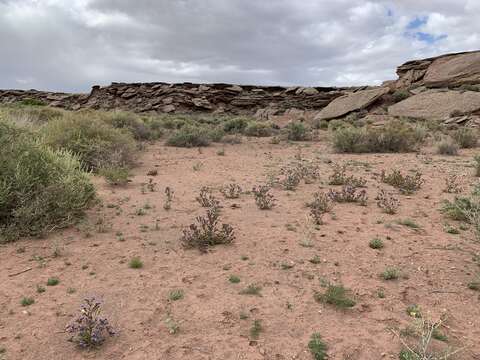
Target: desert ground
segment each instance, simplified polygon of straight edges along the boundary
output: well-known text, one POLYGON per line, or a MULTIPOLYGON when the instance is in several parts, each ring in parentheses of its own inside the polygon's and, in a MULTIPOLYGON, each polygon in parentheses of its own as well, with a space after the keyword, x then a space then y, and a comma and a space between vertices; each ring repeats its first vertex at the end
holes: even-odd
POLYGON ((102 178, 92 175, 100 202, 88 212, 86 219, 76 226, 53 232, 41 240, 26 238, 0 245, 0 349, 0 359, 211 359, 312 360, 308 345, 312 333, 319 333, 327 346, 329 359, 397 359, 402 348, 419 340, 408 331, 419 318, 442 322, 432 343, 433 349, 459 351, 451 358, 467 360, 480 359, 480 292, 467 288, 479 271, 480 243, 476 240, 472 227, 446 218, 440 211, 442 201, 460 195, 444 192, 446 179, 455 173, 462 194, 469 194, 477 180, 473 175, 474 149, 462 149, 457 156, 438 155, 428 146, 415 153, 371 154, 338 154, 333 151, 326 131, 319 131, 319 141, 272 143, 271 138, 244 137, 241 144, 216 144, 202 148, 166 147, 161 140, 147 144, 141 153, 127 186, 111 186, 102 178), (210 247, 206 253, 182 247, 182 230, 206 212, 195 199, 203 186, 208 186, 220 204, 220 221, 233 226, 235 238, 231 244, 210 247), (347 165, 347 173, 366 180, 367 204, 339 203, 324 218, 323 225, 313 225, 307 205, 315 192, 342 188, 328 183, 334 163, 347 165), (64 328, 77 313, 83 298, 93 295, 103 300, 103 313, 117 332, 98 349, 80 350, 69 340, 64 328), (318 166, 319 177, 290 191, 278 186, 271 188, 277 203, 271 210, 259 210, 251 193, 253 187, 271 180, 281 167, 293 162, 304 162, 318 166), (381 181, 381 171, 393 169, 420 171, 425 182, 416 193, 405 195, 381 181), (353 307, 341 308, 316 300, 315 293, 324 293, 328 284, 342 284, 355 302, 353 307), (397 213, 389 215, 377 206, 376 196, 383 188, 401 201, 397 213), (228 183, 239 184, 244 192, 236 199, 226 199, 219 190, 228 183), (399 278, 386 280, 380 276, 388 267, 398 270, 399 278), (170 209, 164 209, 166 186, 175 191, 170 209), (368 243, 375 238, 382 239, 384 247, 373 250, 368 243), (34 297, 35 303, 29 306, 20 306, 21 297, 34 297), (134 257, 144 264, 140 269, 128 265, 134 257), (49 278, 59 279, 55 286, 46 286, 49 278), (253 295, 244 292, 249 286, 257 288, 253 295))

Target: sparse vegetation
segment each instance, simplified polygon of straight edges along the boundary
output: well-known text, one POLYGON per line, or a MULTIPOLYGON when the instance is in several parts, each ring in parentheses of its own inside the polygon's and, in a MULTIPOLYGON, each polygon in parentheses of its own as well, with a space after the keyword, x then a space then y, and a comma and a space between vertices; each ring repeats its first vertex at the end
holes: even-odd
POLYGON ((313 194, 313 200, 306 205, 310 208, 310 214, 316 225, 323 225, 323 216, 327 213, 331 212, 334 206, 334 203, 329 195, 322 193, 317 192, 313 194))
POLYGON ((355 306, 356 302, 349 297, 349 291, 341 285, 335 285, 329 284, 324 294, 315 291, 314 297, 316 301, 323 303, 329 304, 339 308, 349 308, 355 306))
POLYGON ((446 138, 441 140, 436 144, 436 150, 438 154, 443 155, 448 155, 452 156, 454 155, 458 155, 459 145, 450 138, 446 138))
POLYGON ((391 214, 395 214, 397 211, 400 204, 399 200, 388 193, 385 190, 381 189, 376 198, 377 202, 377 206, 382 209, 384 213, 391 214))
POLYGON ((309 347, 310 352, 315 360, 326 360, 328 357, 327 352, 328 348, 324 341, 322 339, 320 334, 318 333, 313 333, 308 344, 308 349, 309 347))
POLYGON ((230 199, 235 199, 239 198, 242 193, 242 189, 238 184, 234 183, 230 183, 222 187, 221 191, 225 198, 230 199))
POLYGON ((360 177, 358 178, 352 175, 347 177, 346 172, 346 165, 334 164, 333 167, 333 172, 329 178, 329 185, 348 185, 354 187, 365 187, 366 183, 365 179, 360 177))
POLYGON ((266 185, 261 185, 252 189, 252 193, 254 194, 255 202, 259 209, 264 210, 270 209, 274 206, 276 201, 274 197, 270 192, 270 187, 266 185))
POLYGON ((336 190, 330 189, 328 193, 328 197, 333 201, 340 203, 353 202, 359 203, 360 205, 365 206, 367 202, 368 197, 366 192, 364 189, 360 190, 355 187, 348 185, 342 187, 342 189, 338 191, 336 190))
POLYGON ((369 247, 373 249, 380 249, 384 247, 384 243, 381 239, 377 238, 373 238, 369 243, 369 247))
POLYGON ((138 257, 134 257, 130 260, 129 265, 129 267, 132 269, 139 269, 143 267, 143 261, 138 257))
POLYGON ((399 278, 400 274, 399 270, 397 268, 393 267, 388 267, 379 275, 385 280, 395 280, 399 278))
POLYGON ((411 194, 419 190, 424 183, 421 173, 417 171, 412 175, 403 175, 400 171, 395 169, 389 175, 383 170, 381 174, 381 181, 398 189, 403 194, 411 194))
POLYGON ((454 132, 453 134, 453 138, 460 148, 473 148, 477 146, 478 140, 478 131, 470 128, 464 127, 462 127, 454 132))

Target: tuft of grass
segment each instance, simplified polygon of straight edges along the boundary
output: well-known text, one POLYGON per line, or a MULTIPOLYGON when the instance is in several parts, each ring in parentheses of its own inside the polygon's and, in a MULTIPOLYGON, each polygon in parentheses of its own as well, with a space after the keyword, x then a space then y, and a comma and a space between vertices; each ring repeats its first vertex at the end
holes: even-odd
POLYGON ((22 306, 27 307, 25 306, 29 306, 35 303, 35 300, 33 298, 29 297, 23 297, 20 302, 22 306))
POLYGON ((355 306, 356 302, 348 296, 349 291, 342 285, 335 285, 329 284, 326 291, 322 294, 316 291, 314 295, 315 300, 319 302, 333 305, 338 308, 349 308, 355 306))
POLYGON ((56 277, 52 277, 47 279, 47 286, 55 286, 59 284, 60 282, 60 280, 56 277))
POLYGON ((464 127, 462 127, 454 132, 453 134, 453 138, 460 148, 473 148, 477 146, 478 140, 478 131, 470 128, 464 127))
POLYGON ((255 319, 257 320, 254 320, 251 328, 250 329, 250 337, 255 340, 259 338, 260 334, 263 330, 262 323, 261 325, 261 320, 255 319))
POLYGON ((99 170, 99 174, 104 177, 108 184, 113 185, 122 186, 127 184, 130 176, 130 172, 128 168, 122 167, 117 167, 112 167, 102 168, 99 170))
POLYGON ((184 291, 181 289, 177 289, 170 291, 169 296, 169 300, 173 301, 177 301, 183 299, 184 297, 184 291))
POLYGON ((369 245, 370 248, 375 249, 380 249, 384 247, 384 243, 381 239, 377 238, 373 238, 375 239, 370 240, 369 245))
POLYGON ((241 281, 239 277, 235 275, 230 275, 229 278, 229 282, 234 283, 240 283, 240 281, 241 281))
POLYGON ((310 352, 315 360, 326 360, 328 357, 327 352, 328 348, 326 344, 322 339, 320 334, 319 333, 316 333, 312 334, 309 342, 308 343, 308 347, 310 351, 310 352))
POLYGON ((459 147, 457 143, 450 138, 447 138, 440 141, 436 144, 436 150, 437 154, 443 155, 447 155, 451 156, 458 155, 458 153, 459 147))
POLYGON ((254 284, 250 284, 244 289, 240 291, 240 294, 244 295, 248 295, 261 296, 261 292, 262 288, 259 286, 254 284))
POLYGON ((392 267, 388 267, 379 275, 385 280, 395 280, 399 278, 400 274, 399 270, 396 268, 392 267))
POLYGON ((397 222, 400 226, 401 225, 414 229, 418 229, 421 227, 415 221, 409 218, 404 218, 406 219, 401 219, 397 220, 397 222))
POLYGON ((287 136, 288 140, 295 141, 303 141, 308 139, 308 137, 309 129, 301 122, 291 122, 286 126, 287 136))
POLYGON ((133 269, 139 269, 143 267, 143 261, 138 257, 133 257, 129 262, 129 267, 133 269))

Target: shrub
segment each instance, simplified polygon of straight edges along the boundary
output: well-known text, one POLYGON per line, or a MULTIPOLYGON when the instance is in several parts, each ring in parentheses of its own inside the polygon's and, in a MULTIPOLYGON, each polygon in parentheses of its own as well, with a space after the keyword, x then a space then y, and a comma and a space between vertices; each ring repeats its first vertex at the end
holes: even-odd
POLYGON ((45 143, 57 149, 66 149, 76 154, 89 170, 97 171, 101 168, 114 167, 124 167, 132 164, 134 159, 135 149, 135 142, 132 136, 128 133, 122 130, 114 128, 99 119, 93 115, 86 113, 80 114, 69 114, 59 119, 50 122, 42 128, 45 143))
POLYGON ((129 267, 133 269, 139 269, 143 267, 143 261, 138 257, 133 257, 129 262, 129 267))
POLYGON ((478 137, 478 133, 476 130, 464 127, 457 130, 453 133, 453 138, 458 145, 462 148, 473 148, 477 146, 478 137))
POLYGON ((208 146, 212 141, 210 132, 207 128, 189 125, 185 125, 180 129, 174 131, 168 138, 165 144, 169 146, 182 147, 199 147, 208 146))
POLYGON ((385 280, 395 280, 399 278, 400 274, 398 269, 392 267, 388 267, 379 275, 385 280))
POLYGON ((29 306, 35 303, 35 300, 33 298, 29 297, 23 297, 20 302, 22 306, 27 307, 25 306, 29 306))
POLYGON ((361 204, 359 205, 365 206, 368 198, 365 190, 364 189, 357 191, 358 189, 354 187, 349 185, 344 185, 340 191, 335 190, 331 189, 329 190, 328 197, 333 201, 341 203, 350 202, 357 202, 361 204))
POLYGON ((273 133, 273 128, 271 123, 265 122, 250 122, 244 131, 245 135, 255 137, 267 137, 272 135, 273 133))
POLYGON ((222 187, 221 191, 225 198, 230 199, 234 199, 239 198, 242 193, 242 189, 239 185, 235 183, 231 183, 222 187))
POLYGON ((234 231, 231 225, 227 224, 222 224, 221 228, 219 228, 219 216, 218 209, 211 207, 206 210, 206 216, 199 216, 196 218, 197 224, 192 224, 187 228, 183 230, 183 235, 181 240, 185 248, 197 248, 202 252, 206 252, 210 246, 214 246, 220 244, 230 244, 235 238, 234 231))
POLYGON ((382 209, 385 213, 390 214, 395 214, 397 211, 400 203, 399 200, 387 193, 386 191, 382 189, 378 194, 376 198, 377 202, 377 206, 382 209))
POLYGON ((13 240, 20 236, 36 236, 55 229, 66 227, 76 222, 90 205, 95 195, 95 190, 86 173, 82 171, 80 163, 76 157, 65 151, 55 151, 35 140, 34 135, 5 122, 0 121, 0 242, 13 240))
POLYGON ((308 347, 314 359, 315 360, 324 360, 328 359, 327 350, 327 345, 323 342, 321 337, 319 333, 313 333, 308 344, 308 347))
POLYGON ((349 185, 355 187, 365 187, 367 181, 363 178, 358 178, 353 176, 346 176, 346 165, 333 164, 333 174, 329 178, 329 185, 349 185))
POLYGON ((319 192, 313 194, 314 200, 306 205, 310 208, 310 214, 314 221, 318 225, 323 225, 323 217, 326 213, 331 212, 334 206, 334 202, 332 200, 327 194, 323 193, 317 193, 319 192))
POLYGON ((114 336, 115 332, 109 324, 108 320, 101 316, 101 302, 95 298, 86 298, 81 306, 80 315, 66 327, 66 331, 72 335, 71 340, 78 344, 81 348, 92 348, 100 346, 105 340, 105 335, 114 336))
POLYGON ((333 305, 339 308, 347 308, 355 306, 356 302, 348 296, 349 291, 341 285, 334 285, 330 284, 327 288, 326 292, 322 294, 317 292, 315 292, 314 296, 315 300, 319 302, 333 305))
POLYGON ((103 176, 107 182, 111 185, 126 185, 128 182, 130 175, 129 169, 124 167, 110 167, 106 168, 102 168, 99 170, 99 174, 103 176))
POLYGON ((31 98, 25 98, 21 100, 20 99, 19 104, 26 106, 45 106, 47 105, 43 100, 31 98))
POLYGON ((253 187, 252 191, 254 195, 255 201, 259 209, 264 210, 270 209, 275 205, 275 201, 276 201, 273 195, 269 193, 269 192, 271 188, 270 187, 266 185, 261 185, 263 186, 253 187))
POLYGON ((218 211, 220 205, 219 201, 215 198, 211 191, 209 187, 203 186, 200 191, 199 196, 196 197, 197 202, 203 207, 215 209, 218 211))
POLYGON ((474 224, 479 219, 480 213, 480 203, 476 197, 455 197, 454 201, 445 200, 441 209, 441 212, 446 216, 452 219, 452 220, 463 221, 474 224))
POLYGON ((457 155, 459 147, 457 143, 454 142, 451 138, 447 138, 442 140, 438 142, 436 146, 436 150, 437 154, 444 155, 451 155, 449 156, 457 155))
POLYGON ((59 279, 55 277, 52 277, 47 279, 47 286, 55 286, 59 284, 60 282, 60 280, 59 279))
POLYGON ((420 189, 424 182, 422 178, 422 174, 418 171, 413 175, 403 175, 400 171, 395 169, 391 173, 387 175, 383 169, 381 175, 381 181, 392 186, 399 189, 400 192, 404 194, 411 194, 420 189))
POLYGON ((287 125, 286 129, 287 133, 287 137, 289 140, 296 141, 300 141, 307 140, 308 134, 308 130, 306 126, 301 122, 292 122, 287 125))
POLYGON ((53 108, 45 106, 21 106, 19 107, 8 107, 4 110, 6 115, 10 120, 16 124, 35 124, 33 125, 43 124, 55 119, 60 118, 66 113, 62 110, 53 108))
POLYGON ((399 102, 409 97, 410 95, 410 94, 407 90, 399 89, 392 94, 392 97, 395 103, 398 102, 399 102))
POLYGON ((134 138, 138 140, 147 140, 151 138, 151 135, 149 130, 145 123, 141 120, 139 116, 133 113, 122 111, 112 111, 114 112, 104 113, 102 117, 104 121, 113 127, 119 129, 124 129, 131 133, 134 138))
POLYGON ((384 244, 382 240, 378 238, 373 238, 369 243, 369 247, 373 249, 380 249, 384 247, 384 244))
POLYGON ((387 125, 380 127, 370 127, 358 128, 350 126, 340 128, 333 134, 333 143, 334 147, 337 152, 355 153, 387 152, 406 152, 415 150, 416 146, 424 139, 419 139, 418 135, 413 127, 403 121, 390 121, 387 125))
POLYGON ((247 118, 243 117, 236 117, 234 118, 228 119, 223 125, 223 130, 227 133, 242 133, 246 129, 248 125, 251 120, 247 118))

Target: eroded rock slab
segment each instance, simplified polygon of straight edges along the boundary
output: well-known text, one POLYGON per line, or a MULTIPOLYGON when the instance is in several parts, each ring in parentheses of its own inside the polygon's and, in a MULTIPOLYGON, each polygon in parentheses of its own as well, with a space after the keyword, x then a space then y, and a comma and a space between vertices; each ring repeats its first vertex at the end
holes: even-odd
POLYGON ((346 115, 351 112, 363 109, 369 106, 379 98, 389 92, 389 88, 385 87, 381 87, 359 91, 336 98, 332 101, 316 115, 315 120, 327 120, 337 118, 346 115))
POLYGON ((465 114, 475 112, 480 110, 480 92, 466 91, 463 92, 450 90, 446 91, 435 90, 431 90, 410 97, 389 107, 388 112, 390 115, 398 117, 408 117, 426 119, 444 119, 449 117, 454 113, 465 114))

